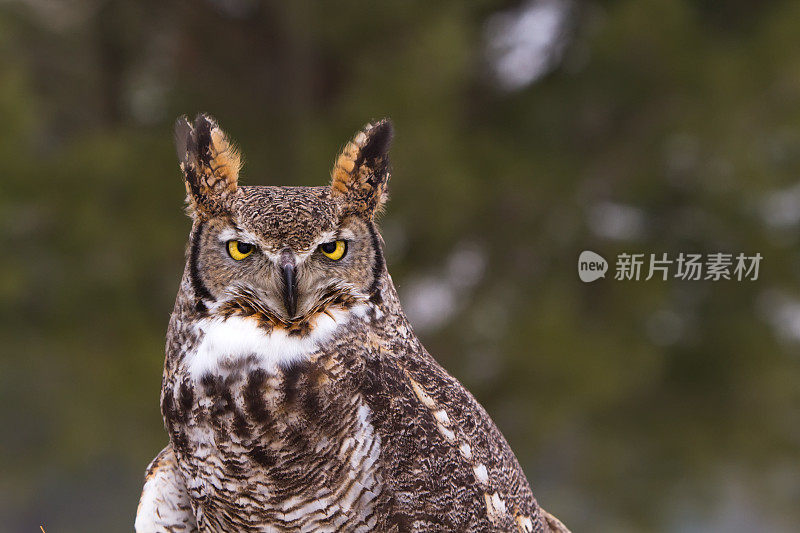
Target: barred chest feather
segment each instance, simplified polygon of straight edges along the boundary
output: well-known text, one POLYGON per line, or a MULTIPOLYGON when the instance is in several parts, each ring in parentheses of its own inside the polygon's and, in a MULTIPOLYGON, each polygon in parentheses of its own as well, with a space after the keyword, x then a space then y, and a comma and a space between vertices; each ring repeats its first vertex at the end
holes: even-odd
POLYGON ((383 488, 377 464, 381 450, 381 439, 373 427, 372 414, 337 347, 341 342, 357 342, 361 328, 353 327, 362 310, 337 311, 321 317, 307 335, 294 337, 282 330, 266 331, 251 317, 202 318, 185 327, 178 346, 181 352, 173 371, 166 374, 162 394, 162 410, 200 529, 214 531, 340 531, 371 531, 376 525, 375 505, 383 488))
POLYGON ((226 135, 210 117, 200 114, 191 124, 183 117, 176 122, 176 146, 193 221, 184 273, 169 328, 160 406, 171 441, 149 466, 135 524, 140 533, 184 532, 377 531, 388 533, 439 532, 493 532, 541 533, 567 530, 538 506, 520 465, 498 428, 472 395, 424 349, 403 312, 383 256, 381 239, 373 219, 385 202, 389 172, 388 149, 393 129, 387 120, 368 125, 347 144, 335 164, 330 187, 238 187, 241 159, 226 135))

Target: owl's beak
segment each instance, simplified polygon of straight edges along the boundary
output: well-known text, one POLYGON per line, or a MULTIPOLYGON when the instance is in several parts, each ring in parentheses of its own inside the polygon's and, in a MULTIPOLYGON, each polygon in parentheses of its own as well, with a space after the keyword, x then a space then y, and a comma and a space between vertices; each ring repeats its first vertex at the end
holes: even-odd
POLYGON ((285 264, 282 268, 284 286, 283 295, 284 304, 287 312, 290 319, 294 317, 297 309, 297 295, 296 272, 296 267, 292 264, 285 264))

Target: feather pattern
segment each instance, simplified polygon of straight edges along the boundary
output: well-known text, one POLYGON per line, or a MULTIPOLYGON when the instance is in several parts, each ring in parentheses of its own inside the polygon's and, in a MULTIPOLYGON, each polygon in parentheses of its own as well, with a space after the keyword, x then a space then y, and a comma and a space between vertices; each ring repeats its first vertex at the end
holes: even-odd
POLYGON ((539 507, 521 467, 502 434, 475 398, 431 357, 414 334, 387 271, 372 216, 385 197, 391 128, 386 121, 368 127, 346 146, 333 171, 333 183, 329 188, 229 187, 235 164, 211 119, 179 126, 178 150, 185 170, 205 165, 217 181, 203 181, 201 213, 195 211, 189 258, 170 321, 161 396, 161 409, 170 442, 149 468, 136 522, 137 532, 186 531, 217 532, 454 531, 565 532, 564 525, 539 507), (255 252, 243 262, 224 255, 226 240, 248 237, 255 252), (348 238, 347 255, 335 263, 313 250, 332 239, 348 238), (296 283, 297 309, 280 296, 288 283, 296 283))

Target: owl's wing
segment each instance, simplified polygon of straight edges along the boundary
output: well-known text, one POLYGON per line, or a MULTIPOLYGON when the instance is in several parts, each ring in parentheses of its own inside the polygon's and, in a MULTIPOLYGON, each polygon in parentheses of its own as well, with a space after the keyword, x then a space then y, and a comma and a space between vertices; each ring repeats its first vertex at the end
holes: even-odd
POLYGON ((135 532, 140 533, 193 532, 198 531, 183 477, 178 468, 172 446, 168 445, 156 457, 147 468, 144 485, 137 512, 135 523, 135 532))
POLYGON ((490 417, 470 393, 422 348, 413 344, 406 349, 385 350, 365 358, 360 392, 369 408, 369 419, 380 439, 381 454, 380 469, 385 489, 382 504, 386 512, 379 513, 378 530, 389 531, 395 527, 399 530, 450 531, 506 531, 518 533, 569 533, 562 524, 538 506, 522 469, 508 444, 490 417))
POLYGON ((548 527, 550 532, 555 533, 570 533, 570 530, 565 527, 561 521, 543 509, 541 510, 542 514, 546 524, 548 527))

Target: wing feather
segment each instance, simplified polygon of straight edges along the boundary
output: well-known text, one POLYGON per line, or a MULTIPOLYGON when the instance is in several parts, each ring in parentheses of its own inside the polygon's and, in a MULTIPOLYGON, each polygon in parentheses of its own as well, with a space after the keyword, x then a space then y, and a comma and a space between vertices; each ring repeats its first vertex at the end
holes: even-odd
POLYGON ((147 468, 144 485, 137 512, 135 523, 135 532, 140 533, 169 533, 184 532, 189 533, 198 531, 194 515, 182 475, 179 470, 172 447, 168 445, 156 457, 147 468))

